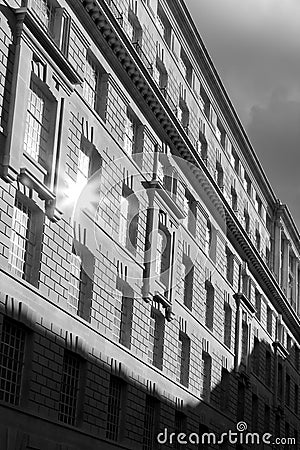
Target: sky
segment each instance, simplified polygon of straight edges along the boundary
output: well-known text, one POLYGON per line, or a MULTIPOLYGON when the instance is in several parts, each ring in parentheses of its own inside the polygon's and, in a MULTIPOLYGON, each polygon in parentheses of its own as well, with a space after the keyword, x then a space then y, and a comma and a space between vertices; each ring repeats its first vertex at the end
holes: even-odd
POLYGON ((186 0, 187 5, 208 51, 255 150, 277 197, 288 206, 300 231, 300 58, 300 0, 186 0))

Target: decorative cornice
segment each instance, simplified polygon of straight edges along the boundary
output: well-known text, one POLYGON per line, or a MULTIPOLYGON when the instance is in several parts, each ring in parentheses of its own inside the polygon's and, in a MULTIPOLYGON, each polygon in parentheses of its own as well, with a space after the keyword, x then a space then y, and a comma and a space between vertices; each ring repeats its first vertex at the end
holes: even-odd
MULTIPOLYGON (((283 296, 275 276, 270 270, 257 251, 240 223, 227 204, 223 194, 219 189, 216 183, 176 117, 169 104, 163 96, 148 70, 134 50, 119 22, 106 1, 102 0, 97 4, 92 0, 82 0, 82 4, 93 21, 100 34, 107 44, 127 74, 133 85, 140 94, 174 147, 180 156, 193 163, 195 167, 194 173, 200 188, 208 195, 215 209, 226 216, 226 223, 229 233, 246 255, 252 270, 261 279, 264 290, 271 294, 274 302, 285 315, 291 329, 300 340, 300 321, 283 296)), ((241 135, 248 146, 250 145, 235 114, 233 114, 234 126, 241 130, 241 135)), ((231 108, 231 104, 224 92, 225 106, 231 108)), ((252 150, 251 155, 259 168, 260 165, 252 150)), ((211 73, 216 82, 216 77, 211 68, 211 73)), ((78 4, 73 4, 75 8, 80 11, 78 4)))

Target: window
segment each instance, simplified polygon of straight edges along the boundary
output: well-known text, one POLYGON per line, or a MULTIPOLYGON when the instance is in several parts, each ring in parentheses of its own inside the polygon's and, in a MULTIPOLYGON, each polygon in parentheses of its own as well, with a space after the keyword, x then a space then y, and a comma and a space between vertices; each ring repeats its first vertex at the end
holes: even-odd
POLYGON ((190 309, 192 309, 193 293, 194 271, 194 266, 191 260, 188 256, 184 254, 183 257, 183 262, 182 266, 184 279, 183 288, 184 305, 188 307, 190 309))
POLYGON ((291 396, 291 379, 289 374, 286 374, 286 383, 285 390, 286 388, 285 395, 285 401, 287 406, 290 406, 291 396))
POLYGON ((162 91, 166 93, 168 88, 168 74, 163 62, 164 61, 157 56, 156 65, 152 65, 152 75, 155 81, 162 91))
POLYGON ((69 287, 68 292, 68 303, 77 315, 77 313, 79 304, 80 296, 81 272, 81 266, 82 262, 80 256, 75 254, 75 250, 73 246, 73 250, 71 254, 70 269, 69 287))
POLYGON ((249 335, 249 330, 247 320, 247 315, 243 311, 242 316, 242 340, 241 351, 242 355, 241 360, 241 364, 247 366, 248 360, 248 354, 249 338, 248 333, 249 335))
POLYGON ((125 246, 127 241, 127 225, 129 206, 129 200, 124 196, 121 197, 120 209, 120 213, 119 232, 119 240, 120 244, 125 246))
POLYGON ((137 2, 132 0, 129 4, 128 20, 128 24, 130 28, 130 33, 128 33, 129 37, 135 48, 138 53, 138 54, 142 55, 142 47, 143 31, 139 20, 137 16, 137 2))
POLYGON ((247 173, 245 171, 244 186, 249 196, 251 196, 251 190, 252 184, 250 179, 247 173))
POLYGON ((232 148, 231 161, 232 164, 236 173, 239 175, 240 173, 240 161, 238 156, 237 153, 234 148, 232 148))
POLYGON ((205 232, 205 252, 209 257, 212 241, 212 227, 210 222, 208 220, 207 222, 205 232))
POLYGON ((165 189, 169 192, 172 198, 176 201, 178 187, 178 183, 177 174, 174 170, 173 167, 170 167, 168 172, 164 177, 164 185, 165 189))
POLYGON ((93 286, 94 264, 94 256, 90 253, 88 249, 77 241, 74 241, 71 255, 69 275, 69 282, 67 303, 70 309, 76 314, 88 321, 90 321, 90 317, 93 286))
POLYGON ((125 384, 122 380, 115 376, 111 375, 110 380, 108 400, 107 424, 106 427, 106 438, 112 440, 116 441, 119 439, 120 427, 120 421, 122 409, 123 398, 123 393, 125 388, 125 384))
POLYGON ((237 193, 234 187, 231 187, 231 204, 233 211, 237 211, 238 209, 238 200, 237 193))
POLYGON ((163 364, 164 339, 165 325, 165 320, 163 314, 158 310, 152 307, 151 311, 149 331, 149 338, 148 357, 149 363, 162 370, 163 364))
POLYGON ((41 22, 50 33, 53 31, 54 20, 55 14, 55 6, 50 3, 50 2, 43 0, 32 0, 31 5, 35 15, 38 17, 41 22))
POLYGON ((176 113, 177 118, 181 124, 182 125, 183 118, 183 114, 182 105, 178 104, 180 105, 177 106, 176 113))
POLYGON ((261 304, 262 296, 256 288, 255 291, 255 301, 256 317, 259 319, 257 320, 261 320, 261 304))
POLYGON ((132 324, 133 316, 133 298, 126 295, 120 290, 116 289, 115 294, 115 311, 114 324, 116 329, 115 334, 119 343, 130 349, 131 343, 132 324))
POLYGON ((218 161, 217 160, 216 165, 215 178, 218 186, 223 192, 224 184, 224 173, 223 168, 220 162, 218 161))
POLYGON ((252 360, 253 364, 252 365, 253 371, 257 377, 258 375, 259 377, 260 369, 260 342, 258 338, 258 337, 255 336, 254 339, 254 344, 252 356, 252 360))
POLYGON ((217 115, 214 110, 211 104, 210 107, 210 114, 209 119, 212 126, 215 131, 216 131, 217 127, 217 122, 218 120, 217 115))
POLYGON ((89 174, 89 157, 80 149, 78 157, 77 176, 77 183, 84 185, 87 183, 89 174))
POLYGON ((174 448, 177 450, 184 448, 184 446, 179 444, 177 439, 179 434, 182 433, 186 433, 187 431, 187 418, 185 414, 180 411, 175 411, 175 439, 174 448))
POLYGON ((211 357, 208 353, 204 352, 202 352, 202 390, 201 395, 203 399, 204 400, 208 402, 210 398, 211 378, 211 357))
POLYGON ((120 207, 119 230, 119 242, 132 253, 135 254, 136 250, 137 242, 138 230, 139 208, 139 202, 137 198, 133 192, 124 184, 123 189, 122 195, 120 201, 120 207))
POLYGON ((206 280, 205 285, 206 294, 205 313, 205 325, 211 330, 213 330, 214 312, 214 295, 215 291, 213 286, 211 282, 208 280, 206 280))
POLYGON ((142 153, 143 139, 143 128, 141 123, 136 116, 132 110, 132 109, 128 107, 127 112, 125 119, 123 141, 123 146, 124 150, 129 157, 133 157, 136 159, 138 153, 142 153))
POLYGON ((261 248, 261 237, 260 233, 258 229, 256 229, 255 234, 255 244, 258 251, 260 252, 261 248))
POLYGON ((17 199, 13 212, 12 230, 11 241, 11 245, 9 255, 9 264, 13 271, 13 272, 22 277, 25 277, 25 268, 26 254, 29 244, 29 238, 31 223, 31 212, 29 208, 19 201, 17 199))
POLYGON ((159 274, 161 273, 162 259, 163 251, 164 245, 163 247, 164 240, 164 236, 162 232, 158 231, 157 237, 156 256, 156 273, 159 274))
POLYGON ((92 142, 91 142, 82 135, 81 137, 80 150, 79 148, 77 167, 77 181, 76 179, 78 185, 83 187, 87 184, 89 177, 90 177, 100 170, 102 163, 102 159, 98 151, 92 142))
POLYGON ((190 339, 185 333, 181 332, 179 333, 178 350, 179 375, 179 379, 178 381, 183 385, 187 387, 188 387, 189 383, 189 371, 190 349, 190 339))
POLYGON ((37 77, 33 74, 31 78, 26 117, 25 122, 24 151, 34 160, 47 170, 51 170, 52 160, 52 151, 54 128, 55 102, 50 99, 52 97, 46 95, 46 89, 41 88, 42 83, 37 81, 37 77))
POLYGON ((34 14, 38 19, 45 30, 56 43, 63 53, 66 55, 67 51, 69 34, 70 21, 68 16, 64 10, 62 13, 62 9, 58 3, 54 1, 40 0, 30 0, 29 5, 32 10, 34 14))
POLYGON ((184 208, 185 217, 183 221, 184 226, 191 232, 194 237, 196 233, 197 206, 197 202, 196 201, 187 189, 185 191, 185 195, 183 200, 184 202, 184 208))
POLYGON ((188 133, 189 129, 189 123, 190 115, 188 107, 186 103, 186 101, 181 98, 180 98, 178 107, 177 108, 177 117, 180 123, 187 133, 188 133))
POLYGON ((192 86, 193 72, 192 66, 183 48, 181 48, 181 51, 180 58, 182 62, 183 71, 184 73, 184 77, 186 78, 187 82, 190 86, 192 86))
POLYGON ((272 315, 272 310, 268 305, 267 308, 267 331, 271 336, 272 334, 272 319, 273 313, 272 315))
POLYGON ((267 349, 266 353, 265 362, 265 382, 267 386, 271 387, 271 377, 272 363, 271 354, 267 349))
POLYGON ((98 106, 98 96, 100 76, 100 72, 97 64, 90 54, 88 54, 85 65, 85 69, 83 87, 83 96, 85 100, 86 100, 90 107, 96 110, 98 106))
POLYGON ((156 21, 158 29, 161 34, 165 40, 168 46, 171 48, 171 36, 172 32, 171 30, 171 26, 168 20, 165 12, 160 4, 161 3, 158 3, 157 16, 156 21))
POLYGON ((133 119, 131 116, 127 115, 125 119, 124 143, 124 149, 126 153, 130 156, 132 156, 134 148, 134 135, 135 137, 134 123, 133 119))
POLYGON ((159 410, 160 406, 158 401, 154 397, 147 395, 146 398, 144 423, 143 446, 143 450, 153 450, 156 446, 156 438, 157 434, 156 432, 158 427, 159 419, 159 410))
POLYGON ((244 209, 244 226, 247 233, 249 233, 250 229, 250 217, 248 212, 247 209, 244 209))
POLYGON ((271 242, 266 244, 265 249, 265 260, 268 267, 272 269, 272 260, 271 255, 272 257, 272 249, 273 243, 271 240, 271 242))
POLYGON ((229 282, 232 286, 233 283, 234 267, 234 256, 233 254, 227 246, 226 249, 226 277, 229 282))
MULTIPOLYGON (((205 136, 205 128, 203 124, 203 128, 200 128, 199 131, 199 140, 200 144, 197 145, 200 145, 200 154, 203 161, 206 166, 208 165, 208 147, 205 136)), ((198 146, 198 150, 199 152, 199 148, 198 146)))
POLYGON ((23 196, 17 191, 15 205, 13 211, 9 256, 8 257, 8 264, 12 272, 34 285, 38 284, 41 244, 43 220, 43 214, 30 199, 23 196))
POLYGON ((59 410, 59 420, 64 423, 75 426, 77 421, 79 397, 80 379, 80 367, 81 363, 80 358, 76 355, 66 351, 64 355, 62 374, 60 393, 59 410))
POLYGON ((252 428, 252 432, 257 432, 258 430, 258 419, 259 401, 258 397, 256 394, 252 394, 252 416, 251 420, 252 428))
POLYGON ((237 410, 237 422, 242 421, 244 420, 245 412, 245 386, 243 382, 238 382, 237 410))
POLYGON ((225 302, 224 305, 224 343, 230 350, 231 346, 231 341, 232 323, 232 310, 229 304, 230 303, 225 302))
POLYGON ((242 292, 245 297, 249 299, 250 297, 250 291, 251 287, 250 283, 250 279, 249 275, 248 275, 246 270, 243 269, 242 272, 242 292))
POLYGON ((289 273, 288 276, 288 284, 287 297, 291 304, 292 302, 293 304, 294 292, 293 294, 294 284, 294 277, 292 273, 289 273))
POLYGON ((187 270, 187 271, 185 275, 184 282, 184 304, 190 309, 192 309, 193 294, 193 290, 194 270, 194 265, 187 270))
POLYGON ((160 280, 164 285, 167 289, 170 274, 169 273, 171 253, 171 235, 166 225, 166 215, 162 212, 160 212, 159 227, 157 234, 156 258, 155 265, 155 270, 160 280))
POLYGON ((220 389, 220 407, 221 411, 227 411, 229 402, 230 394, 230 374, 228 370, 224 368, 222 368, 221 376, 220 389))
POLYGON ((18 324, 4 317, 2 328, 0 346, 0 400, 13 405, 19 405, 22 392, 21 391, 26 339, 26 331, 18 324))
POLYGON ((258 194, 256 194, 255 203, 255 207, 257 211, 260 216, 262 215, 262 202, 258 194))

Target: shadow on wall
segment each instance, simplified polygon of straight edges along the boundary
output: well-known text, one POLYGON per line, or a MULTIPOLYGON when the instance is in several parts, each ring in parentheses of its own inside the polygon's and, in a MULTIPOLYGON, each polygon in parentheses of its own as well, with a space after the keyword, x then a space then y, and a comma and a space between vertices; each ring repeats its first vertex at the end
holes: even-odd
MULTIPOLYGON (((264 432, 267 442, 274 442, 275 437, 293 438, 298 439, 299 417, 299 394, 298 381, 299 355, 293 346, 288 353, 281 348, 286 357, 280 356, 281 345, 276 354, 268 344, 255 338, 253 351, 246 367, 243 360, 237 371, 229 371, 221 367, 220 382, 211 390, 211 358, 199 355, 202 377, 202 400, 183 404, 182 397, 186 394, 185 387, 171 380, 173 393, 178 389, 178 397, 161 391, 160 387, 109 357, 97 347, 97 341, 90 354, 79 339, 69 332, 63 332, 52 324, 38 323, 29 310, 13 302, 10 306, 6 297, 6 308, 2 315, 0 353, 0 434, 1 450, 68 450, 123 449, 138 450, 167 449, 247 449, 265 449, 273 447, 262 443, 264 432), (222 433, 237 432, 237 427, 242 432, 230 437, 232 444, 228 443, 228 435, 222 437, 222 433), (243 444, 233 443, 241 435, 245 436, 243 444), (180 445, 177 438, 188 442, 180 445), (251 445, 245 445, 246 438, 250 439, 251 445)), ((290 443, 283 448, 299 448, 299 444, 290 443)), ((180 381, 187 385, 187 376, 180 381)))

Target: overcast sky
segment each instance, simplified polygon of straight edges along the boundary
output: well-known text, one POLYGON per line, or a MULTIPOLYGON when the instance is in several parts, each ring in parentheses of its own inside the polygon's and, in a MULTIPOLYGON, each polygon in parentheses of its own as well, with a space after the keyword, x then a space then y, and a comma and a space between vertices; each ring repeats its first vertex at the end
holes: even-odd
POLYGON ((300 231, 300 58, 300 0, 185 0, 204 42, 225 86, 277 196, 282 202, 287 203, 300 231))

